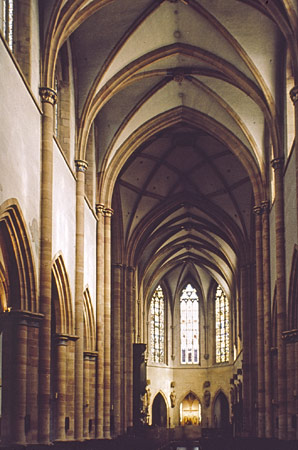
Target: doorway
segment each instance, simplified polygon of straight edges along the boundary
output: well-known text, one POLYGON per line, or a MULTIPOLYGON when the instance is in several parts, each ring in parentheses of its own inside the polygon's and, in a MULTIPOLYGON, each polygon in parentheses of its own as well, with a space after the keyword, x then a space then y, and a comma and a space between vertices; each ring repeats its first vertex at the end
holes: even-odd
POLYGON ((167 425, 167 407, 165 401, 163 397, 159 392, 154 399, 152 406, 152 425, 156 425, 162 427, 166 427, 167 425))

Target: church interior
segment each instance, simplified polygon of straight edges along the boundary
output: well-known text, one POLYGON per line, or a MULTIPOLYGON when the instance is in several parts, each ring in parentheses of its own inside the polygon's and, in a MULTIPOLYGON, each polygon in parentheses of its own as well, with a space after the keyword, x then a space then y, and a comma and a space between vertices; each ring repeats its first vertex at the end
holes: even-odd
POLYGON ((228 437, 282 443, 298 443, 298 140, 298 0, 0 0, 0 446, 47 446, 72 442, 112 442, 123 436, 170 436, 172 440, 228 437))

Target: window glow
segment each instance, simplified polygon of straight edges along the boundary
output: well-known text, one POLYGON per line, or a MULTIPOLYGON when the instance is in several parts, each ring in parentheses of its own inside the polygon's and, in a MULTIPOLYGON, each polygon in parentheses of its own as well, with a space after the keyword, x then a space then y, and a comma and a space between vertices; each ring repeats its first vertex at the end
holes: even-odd
POLYGON ((156 289, 153 295, 150 306, 151 318, 151 357, 153 362, 161 363, 165 362, 165 348, 164 341, 165 329, 164 310, 165 308, 163 291, 160 284, 156 289))
POLYGON ((182 292, 180 299, 180 328, 181 350, 181 364, 197 364, 199 361, 199 300, 195 289, 189 283, 186 288, 182 292))
POLYGON ((216 292, 215 303, 215 324, 216 346, 216 363, 229 362, 229 303, 227 298, 222 288, 218 285, 216 292))

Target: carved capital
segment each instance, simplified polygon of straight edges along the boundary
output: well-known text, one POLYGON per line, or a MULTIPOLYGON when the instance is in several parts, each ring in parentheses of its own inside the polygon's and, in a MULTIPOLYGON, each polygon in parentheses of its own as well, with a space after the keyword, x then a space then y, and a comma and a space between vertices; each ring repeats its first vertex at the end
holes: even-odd
POLYGON ((112 208, 105 207, 103 210, 103 213, 105 217, 112 217, 112 216, 114 212, 112 208))
POLYGON ((39 92, 41 99, 42 103, 49 103, 53 105, 55 105, 57 102, 57 93, 53 89, 46 87, 41 87, 39 88, 39 92))
POLYGON ((298 100, 298 86, 294 86, 290 91, 290 93, 289 94, 292 101, 294 105, 295 105, 298 100))
POLYGON ((279 169, 283 169, 284 163, 284 158, 282 157, 278 157, 280 158, 276 158, 271 161, 271 164, 273 168, 275 171, 279 169))
POLYGON ((298 342, 298 329, 292 329, 294 330, 284 331, 282 334, 282 339, 288 343, 291 343, 298 342))
POLYGON ((87 161, 81 160, 75 160, 76 170, 77 172, 81 172, 85 173, 88 167, 88 165, 87 161))
POLYGON ((268 213, 269 211, 270 206, 270 202, 268 201, 262 201, 261 204, 262 212, 264 213, 268 213))
POLYGON ((96 212, 97 216, 98 216, 102 215, 103 216, 104 205, 102 204, 96 204, 96 212))
POLYGON ((262 207, 260 206, 254 206, 253 209, 253 213, 258 216, 258 215, 262 215, 263 211, 262 212, 262 207))

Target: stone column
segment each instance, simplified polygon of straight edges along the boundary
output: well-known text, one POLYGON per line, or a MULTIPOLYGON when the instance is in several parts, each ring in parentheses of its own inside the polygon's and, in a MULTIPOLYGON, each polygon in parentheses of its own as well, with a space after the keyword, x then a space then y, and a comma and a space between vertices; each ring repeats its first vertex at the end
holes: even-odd
POLYGON ((298 361, 297 356, 295 350, 295 346, 298 342, 298 329, 292 329, 294 330, 285 331, 283 334, 283 339, 286 345, 287 359, 287 399, 288 433, 287 438, 290 440, 295 440, 297 432, 297 417, 298 413, 297 402, 297 390, 296 390, 298 382, 298 361))
POLYGON ((250 287, 251 283, 250 276, 251 274, 250 265, 245 265, 241 267, 241 303, 242 307, 243 347, 243 358, 242 362, 243 378, 243 430, 244 436, 249 435, 251 431, 251 362, 250 353, 251 341, 250 324, 251 320, 249 308, 251 296, 250 287))
POLYGON ((64 335, 58 335, 56 343, 56 358, 57 356, 56 365, 56 386, 57 390, 56 397, 56 440, 65 441, 65 428, 66 406, 66 367, 67 349, 68 337, 64 335))
POLYGON ((39 434, 39 443, 49 444, 50 440, 50 364, 51 342, 51 273, 52 251, 52 211, 53 145, 54 107, 57 97, 56 92, 49 88, 45 87, 40 88, 40 93, 43 110, 42 122, 41 155, 41 191, 40 236, 40 313, 44 314, 44 319, 41 325, 39 337, 40 337, 39 370, 39 422, 38 426, 39 434))
POLYGON ((104 422, 103 429, 105 438, 110 438, 110 425, 111 403, 111 218, 114 211, 110 208, 104 208, 103 212, 104 214, 104 422))
POLYGON ((271 356, 271 306, 270 283, 270 249, 269 214, 269 201, 264 201, 261 205, 263 214, 262 215, 262 229, 263 251, 263 287, 264 309, 264 368, 265 390, 265 438, 273 438, 273 433, 272 394, 272 379, 271 375, 272 371, 271 356))
POLYGON ((77 181, 76 186, 76 250, 75 283, 75 333, 78 338, 75 347, 75 437, 78 441, 83 439, 83 403, 84 369, 83 365, 84 349, 84 325, 83 302, 84 280, 84 197, 85 175, 87 167, 86 161, 76 160, 77 181))
POLYGON ((127 388, 126 393, 126 399, 127 407, 126 411, 127 417, 127 427, 133 427, 133 332, 134 316, 135 298, 134 279, 135 269, 132 267, 127 267, 127 285, 126 308, 126 328, 125 332, 126 338, 126 344, 125 367, 127 388))
POLYGON ((13 372, 14 382, 14 390, 13 413, 12 417, 13 423, 12 430, 14 435, 12 435, 14 443, 23 445, 26 443, 25 428, 26 404, 26 390, 27 378, 26 380, 27 372, 27 340, 28 332, 26 320, 20 316, 15 318, 14 330, 15 342, 16 343, 14 359, 14 368, 13 372))
POLYGON ((84 416, 83 420, 84 424, 84 438, 89 438, 89 421, 90 413, 89 415, 90 407, 90 358, 89 353, 85 352, 84 355, 84 416))
POLYGON ((104 302, 104 218, 103 211, 104 205, 98 204, 96 207, 97 216, 98 220, 97 225, 96 271, 96 350, 98 351, 98 355, 96 365, 96 426, 95 424, 96 432, 96 438, 103 439, 103 419, 104 415, 103 404, 104 390, 103 386, 104 378, 104 302))
POLYGON ((287 435, 287 408, 286 401, 287 397, 286 392, 286 353, 285 344, 282 338, 282 332, 285 331, 286 321, 286 297, 285 274, 285 238, 284 215, 284 196, 283 173, 283 168, 284 162, 283 158, 277 158, 272 161, 272 165, 275 175, 275 218, 276 240, 276 291, 277 313, 277 350, 278 348, 277 363, 278 367, 277 374, 278 409, 278 435, 279 439, 286 439, 287 435))
POLYGON ((260 438, 264 437, 265 405, 265 399, 264 392, 265 388, 264 383, 264 316, 263 293, 263 267, 262 244, 262 208, 259 206, 254 206, 254 213, 256 218, 255 223, 256 245, 256 311, 257 337, 256 341, 257 347, 257 408, 258 419, 257 421, 258 435, 260 438))
POLYGON ((115 264, 113 267, 113 350, 113 400, 114 422, 114 432, 116 436, 120 435, 123 431, 122 427, 121 414, 122 396, 123 392, 121 388, 121 355, 123 335, 122 336, 121 315, 121 293, 123 270, 123 266, 120 264, 115 264))

